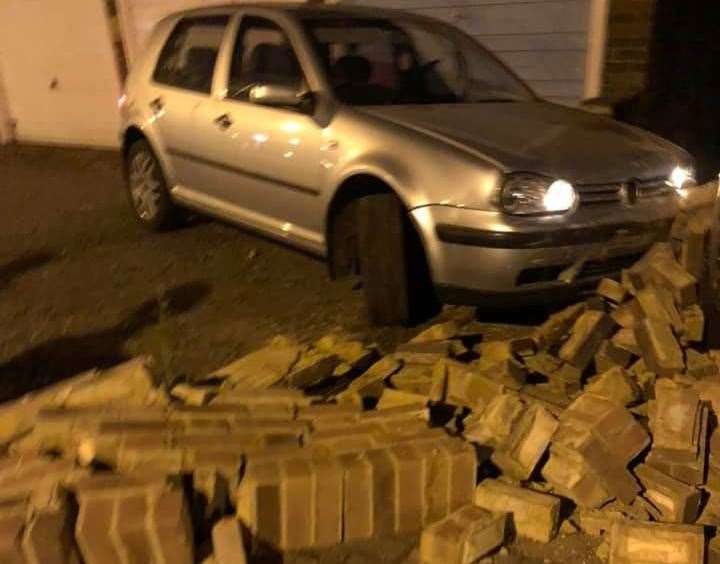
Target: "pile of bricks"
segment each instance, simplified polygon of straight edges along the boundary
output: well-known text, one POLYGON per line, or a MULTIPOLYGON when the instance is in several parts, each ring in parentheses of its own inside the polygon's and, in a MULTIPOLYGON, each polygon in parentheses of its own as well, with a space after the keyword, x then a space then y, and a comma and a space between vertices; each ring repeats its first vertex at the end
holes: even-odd
POLYGON ((603 536, 598 555, 614 564, 720 562, 720 538, 706 541, 720 524, 720 352, 704 347, 704 313, 698 302, 698 280, 702 273, 708 217, 680 218, 670 242, 657 244, 618 280, 602 279, 592 297, 556 313, 540 326, 512 339, 489 341, 469 310, 449 308, 444 319, 385 356, 350 336, 335 333, 308 345, 283 337, 207 376, 166 388, 156 384, 148 359, 137 359, 106 372, 86 374, 0 407, 0 442, 7 448, 0 460, 0 561, 13 563, 246 562, 274 553, 330 547, 341 543, 408 534, 419 535, 416 559, 425 564, 470 563, 491 556, 515 537, 550 543, 559 533, 603 536))

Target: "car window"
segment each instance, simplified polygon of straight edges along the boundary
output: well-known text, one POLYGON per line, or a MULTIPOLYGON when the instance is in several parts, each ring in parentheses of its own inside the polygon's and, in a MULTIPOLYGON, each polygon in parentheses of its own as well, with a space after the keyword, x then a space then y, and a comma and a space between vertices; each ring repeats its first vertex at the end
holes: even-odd
POLYGON ((473 40, 452 27, 401 17, 394 18, 308 17, 303 23, 337 97, 344 103, 354 105, 475 103, 489 101, 516 101, 532 99, 532 93, 495 58, 473 40))
POLYGON ((242 21, 234 47, 228 83, 228 96, 235 99, 247 99, 249 91, 255 85, 263 84, 287 86, 300 90, 304 82, 302 71, 296 55, 286 34, 279 26, 270 20, 258 17, 245 17, 242 21))
POLYGON ((171 34, 160 55, 153 77, 156 82, 199 92, 210 93, 216 60, 222 43, 224 32, 229 20, 228 16, 211 16, 185 19, 179 22, 171 34))

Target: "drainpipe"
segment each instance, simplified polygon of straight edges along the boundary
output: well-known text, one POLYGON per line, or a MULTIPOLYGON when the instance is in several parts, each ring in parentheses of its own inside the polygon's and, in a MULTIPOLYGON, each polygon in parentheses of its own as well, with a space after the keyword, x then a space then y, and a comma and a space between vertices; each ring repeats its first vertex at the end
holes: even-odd
POLYGON ((602 95, 603 77, 607 40, 607 35, 610 0, 591 0, 589 14, 589 19, 586 64, 585 74, 584 99, 598 98, 602 95))

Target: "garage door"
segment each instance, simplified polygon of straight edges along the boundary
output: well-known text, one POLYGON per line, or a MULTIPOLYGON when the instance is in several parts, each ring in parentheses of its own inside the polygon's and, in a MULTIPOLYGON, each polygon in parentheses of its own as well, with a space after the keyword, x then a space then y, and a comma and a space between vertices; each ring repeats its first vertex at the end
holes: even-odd
POLYGON ((468 0, 448 3, 436 0, 354 0, 353 4, 372 4, 380 6, 406 9, 448 21, 461 28, 478 39, 501 58, 541 96, 561 103, 576 104, 583 96, 590 4, 590 0, 468 0))
POLYGON ((117 107, 120 85, 103 0, 74 0, 67 2, 55 0, 1 0, 0 5, 0 65, 11 117, 16 123, 16 137, 21 141, 106 146, 116 146, 119 121, 117 107))

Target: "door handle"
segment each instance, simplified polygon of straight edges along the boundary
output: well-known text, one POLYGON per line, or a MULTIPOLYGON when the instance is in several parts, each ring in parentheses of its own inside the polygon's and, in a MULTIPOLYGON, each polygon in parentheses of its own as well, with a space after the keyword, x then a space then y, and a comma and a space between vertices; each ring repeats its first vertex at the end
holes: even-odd
POLYGON ((154 99, 148 104, 154 113, 159 113, 163 111, 164 107, 164 102, 162 98, 163 97, 159 97, 154 99))
POLYGON ((214 120, 214 122, 221 130, 226 130, 232 126, 233 122, 229 114, 225 113, 214 120))

